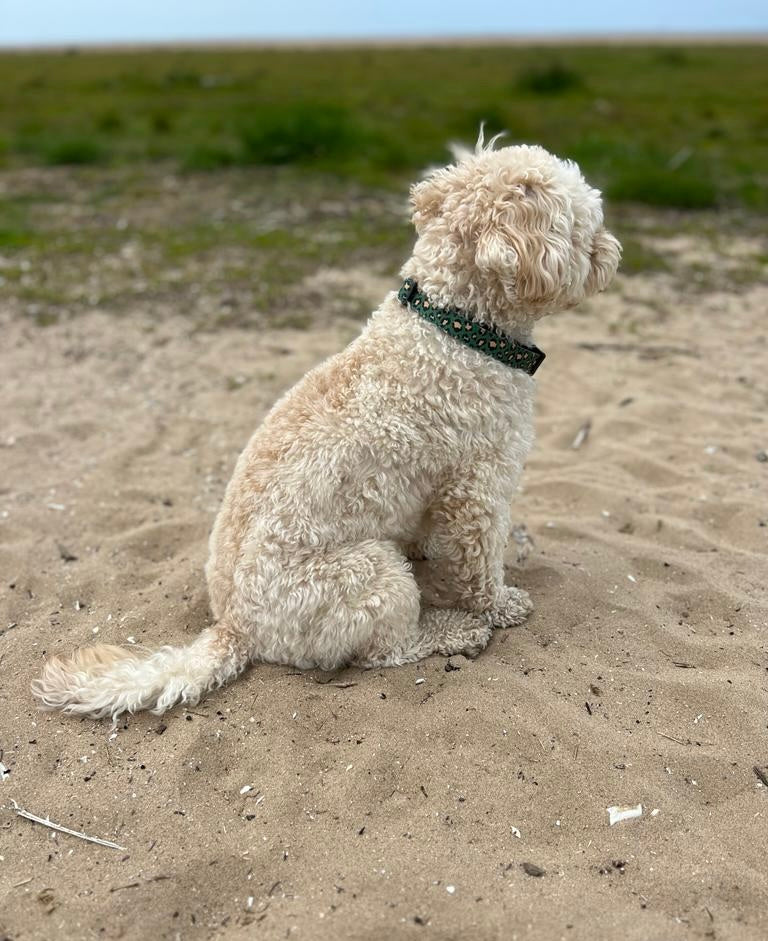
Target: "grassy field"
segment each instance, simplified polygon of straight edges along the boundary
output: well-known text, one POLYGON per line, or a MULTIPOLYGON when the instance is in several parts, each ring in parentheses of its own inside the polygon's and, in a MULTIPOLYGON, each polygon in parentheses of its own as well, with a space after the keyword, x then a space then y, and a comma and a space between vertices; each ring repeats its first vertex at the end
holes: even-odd
MULTIPOLYGON (((732 238, 759 236, 768 199, 768 109, 756 92, 767 85, 768 61, 763 47, 587 48, 547 48, 192 51, 0 55, 0 292, 14 309, 42 327, 95 306, 118 314, 131 311, 180 312, 203 329, 268 320, 274 325, 310 326, 319 311, 365 317, 368 302, 308 287, 318 272, 360 270, 392 280, 414 237, 405 211, 407 187, 427 165, 448 160, 447 140, 473 141, 483 119, 490 133, 507 128, 510 140, 537 141, 580 162, 589 178, 606 191, 609 222, 624 243, 623 274, 662 272, 699 291, 725 276, 722 265, 704 261, 670 262, 663 239, 694 236, 717 258, 732 238)), ((729 285, 751 284, 765 276, 767 258, 755 249, 727 270, 729 285)))
POLYGON ((201 51, 168 50, 127 53, 7 54, 0 56, 0 162, 7 166, 76 164, 117 165, 168 162, 190 172, 232 166, 296 165, 379 186, 398 186, 429 163, 445 161, 447 139, 473 140, 483 119, 491 132, 507 130, 512 141, 532 141, 576 159, 612 200, 685 208, 742 207, 761 209, 768 207, 768 111, 762 89, 768 88, 768 58, 765 47, 693 47, 436 48, 201 51))

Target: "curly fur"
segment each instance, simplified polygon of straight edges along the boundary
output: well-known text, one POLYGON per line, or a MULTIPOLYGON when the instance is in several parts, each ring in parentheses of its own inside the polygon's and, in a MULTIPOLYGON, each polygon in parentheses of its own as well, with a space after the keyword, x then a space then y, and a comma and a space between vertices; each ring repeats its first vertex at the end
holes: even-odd
MULTIPOLYGON (((534 380, 454 341, 406 309, 390 294, 350 347, 310 372, 273 407, 240 457, 212 533, 206 571, 215 625, 187 648, 164 648, 148 656, 114 647, 82 649, 69 659, 51 659, 32 689, 45 707, 98 716, 148 708, 161 712, 179 701, 191 703, 256 660, 328 669, 343 665, 390 666, 417 660, 434 652, 478 654, 494 628, 520 624, 533 608, 525 591, 504 585, 502 559, 510 524, 510 504, 533 439, 534 380)), ((585 182, 577 166, 535 146, 487 147, 481 138, 474 153, 459 150, 455 164, 431 173, 410 191, 418 240, 401 273, 414 277, 438 304, 463 308, 526 342, 538 317, 567 308, 606 286, 617 267, 621 246, 604 228, 600 194, 585 182)))

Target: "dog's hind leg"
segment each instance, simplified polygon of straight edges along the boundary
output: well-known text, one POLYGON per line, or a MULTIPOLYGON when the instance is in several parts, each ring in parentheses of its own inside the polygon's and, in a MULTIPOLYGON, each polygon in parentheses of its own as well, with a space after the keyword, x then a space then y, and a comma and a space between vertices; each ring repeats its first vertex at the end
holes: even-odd
POLYGON ((356 543, 320 547, 308 552, 272 555, 264 547, 254 553, 254 566, 238 578, 241 601, 250 600, 250 613, 243 604, 239 622, 251 621, 252 658, 295 665, 300 668, 335 669, 350 663, 365 667, 394 666, 419 660, 437 652, 446 655, 462 652, 472 657, 483 649, 491 636, 492 623, 487 614, 422 605, 419 588, 405 556, 393 541, 366 540, 356 543))
POLYGON ((418 633, 420 599, 418 587, 405 557, 394 542, 383 540, 362 540, 356 543, 274 551, 267 546, 253 548, 253 562, 238 573, 238 588, 234 605, 240 612, 240 623, 250 623, 254 659, 292 664, 300 668, 336 669, 350 663, 396 664, 424 657, 413 648, 418 633))

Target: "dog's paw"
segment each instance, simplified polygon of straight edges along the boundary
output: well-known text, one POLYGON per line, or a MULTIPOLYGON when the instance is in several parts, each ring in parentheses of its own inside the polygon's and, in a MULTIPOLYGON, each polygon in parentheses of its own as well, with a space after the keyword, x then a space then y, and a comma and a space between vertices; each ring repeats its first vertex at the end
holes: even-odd
POLYGON ((486 647, 490 640, 492 632, 492 625, 486 624, 480 627, 467 631, 463 636, 460 644, 456 645, 457 649, 452 650, 449 655, 460 654, 472 660, 477 658, 486 647))
POLYGON ((420 626, 433 645, 430 651, 449 656, 461 654, 473 660, 486 647, 491 637, 493 628, 488 615, 450 608, 443 609, 426 605, 421 612, 420 626))
POLYGON ((494 628, 509 628, 523 623, 532 611, 534 607, 529 595, 526 591, 506 585, 500 602, 489 611, 489 615, 494 628))

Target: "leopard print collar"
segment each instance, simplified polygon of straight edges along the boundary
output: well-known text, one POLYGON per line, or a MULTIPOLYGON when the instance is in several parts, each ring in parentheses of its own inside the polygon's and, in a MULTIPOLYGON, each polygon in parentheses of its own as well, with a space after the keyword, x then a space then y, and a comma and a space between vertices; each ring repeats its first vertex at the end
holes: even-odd
POLYGON ((398 298, 404 307, 409 307, 425 320, 437 327, 445 333, 469 347, 483 353, 512 368, 520 369, 532 376, 545 358, 545 354, 534 345, 527 346, 509 337, 493 326, 451 307, 440 308, 432 304, 428 296, 420 290, 415 278, 406 278, 398 293, 398 298))

